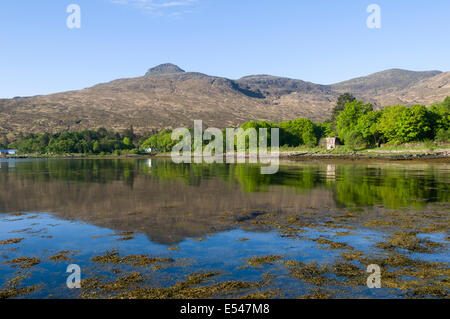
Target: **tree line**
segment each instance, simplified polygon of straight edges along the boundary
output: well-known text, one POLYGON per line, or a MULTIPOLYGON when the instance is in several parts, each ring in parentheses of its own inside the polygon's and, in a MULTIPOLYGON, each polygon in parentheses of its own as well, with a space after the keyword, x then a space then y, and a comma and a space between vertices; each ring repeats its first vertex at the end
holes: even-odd
MULTIPOLYGON (((279 128, 281 146, 295 147, 299 146, 316 147, 324 137, 337 137, 346 145, 352 148, 359 147, 375 147, 384 144, 397 144, 428 141, 443 142, 450 142, 450 96, 440 103, 435 103, 427 107, 423 105, 416 105, 409 107, 401 105, 387 107, 380 110, 375 110, 372 104, 360 101, 350 94, 346 93, 339 97, 330 117, 327 121, 319 123, 303 118, 277 123, 272 123, 265 121, 252 121, 244 123, 239 127, 244 129, 253 128, 257 130, 261 128, 268 128, 268 137, 270 146, 270 128, 279 128)), ((0 141, 0 148, 12 148, 17 149, 22 153, 57 154, 113 154, 117 155, 132 154, 137 154, 144 150, 151 149, 158 152, 170 152, 177 141, 172 139, 172 131, 168 129, 163 130, 155 134, 138 135, 134 133, 133 126, 121 133, 110 131, 104 128, 74 132, 33 134, 23 137, 12 143, 0 141)))
POLYGON ((368 147, 379 146, 383 143, 392 144, 399 144, 413 142, 421 142, 429 140, 433 140, 437 142, 448 142, 450 138, 450 97, 448 97, 441 103, 436 103, 427 107, 423 105, 416 105, 409 107, 399 105, 387 107, 381 110, 375 110, 371 104, 358 101, 352 96, 347 94, 341 97, 346 100, 344 107, 338 104, 333 112, 334 118, 329 122, 330 134, 333 134, 340 138, 346 145, 357 146, 362 145, 368 147))
POLYGON ((139 153, 135 145, 135 141, 137 137, 134 133, 132 127, 121 133, 110 131, 104 128, 100 128, 96 130, 86 130, 74 132, 67 132, 51 134, 50 133, 36 134, 30 134, 8 145, 8 148, 17 149, 22 153, 57 154, 114 154, 118 155, 139 153))
MULTIPOLYGON (((431 141, 440 142, 450 142, 450 96, 442 102, 433 104, 427 107, 423 105, 416 105, 409 107, 400 105, 387 107, 381 110, 375 110, 372 104, 359 101, 351 94, 345 93, 339 97, 337 103, 332 112, 330 119, 322 123, 317 123, 304 118, 278 123, 272 123, 265 121, 256 122, 252 121, 244 123, 240 127, 244 129, 253 128, 257 130, 261 128, 268 129, 268 138, 270 142, 270 128, 280 128, 280 146, 296 147, 301 146, 314 147, 319 145, 320 140, 326 137, 338 137, 342 143, 352 148, 357 147, 375 147, 384 144, 398 145, 403 143, 431 141)), ((171 130, 164 130, 144 141, 142 145, 147 148, 152 148, 161 152, 170 152, 172 148, 178 141, 171 140, 171 130)))

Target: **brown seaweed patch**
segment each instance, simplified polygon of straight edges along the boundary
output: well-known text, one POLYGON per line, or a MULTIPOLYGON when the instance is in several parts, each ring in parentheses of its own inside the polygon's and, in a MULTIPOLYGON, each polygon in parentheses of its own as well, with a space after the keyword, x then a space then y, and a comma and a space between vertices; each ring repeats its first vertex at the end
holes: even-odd
POLYGON ((414 230, 423 233, 446 232, 448 229, 449 218, 446 207, 437 206, 435 210, 428 209, 421 211, 407 211, 403 212, 395 211, 383 212, 365 223, 364 226, 371 227, 393 227, 403 229, 407 231, 414 230))
MULTIPOLYGON (((448 296, 450 288, 450 283, 448 279, 450 276, 450 269, 446 263, 425 261, 416 259, 412 259, 405 255, 394 252, 383 257, 365 257, 358 254, 360 256, 347 256, 350 257, 355 257, 354 260, 358 260, 363 265, 376 264, 383 268, 381 274, 382 278, 382 287, 396 289, 402 291, 400 295, 412 298, 437 297, 439 298, 448 296)), ((363 285, 364 281, 357 277, 351 278, 344 284, 353 285, 363 285)))
POLYGON ((233 281, 222 282, 220 283, 206 284, 219 274, 219 272, 208 272, 206 273, 194 273, 187 276, 186 279, 178 282, 174 285, 169 287, 143 287, 143 281, 146 279, 141 274, 135 273, 118 279, 113 281, 105 281, 100 277, 83 280, 82 285, 82 298, 104 298, 149 299, 190 299, 211 298, 217 296, 225 296, 232 293, 249 289, 264 286, 260 283, 233 281))
POLYGON ((20 287, 20 283, 27 278, 27 276, 21 275, 7 282, 4 288, 0 289, 0 300, 3 299, 16 298, 14 297, 24 296, 34 292, 41 288, 40 287, 39 285, 35 285, 26 287, 20 287))
POLYGON ((341 253, 341 258, 348 261, 359 260, 363 255, 364 254, 360 251, 356 250, 349 250, 351 251, 346 251, 341 253))
POLYGON ((347 262, 338 262, 333 265, 333 270, 336 276, 341 277, 353 278, 360 277, 363 272, 361 269, 351 263, 347 262))
POLYGON ((10 213, 9 216, 22 216, 26 214, 22 212, 17 212, 15 213, 10 213))
POLYGON ((242 296, 238 299, 246 299, 250 300, 261 299, 272 299, 278 296, 279 295, 279 291, 277 290, 266 290, 268 291, 253 293, 247 294, 243 296, 242 296))
POLYGON ((109 235, 110 236, 114 236, 121 237, 115 240, 117 241, 126 241, 131 240, 135 238, 134 236, 134 232, 120 232, 122 233, 118 233, 109 235))
POLYGON ((34 266, 40 263, 41 261, 39 258, 35 257, 19 257, 3 262, 6 264, 10 264, 13 266, 11 267, 25 268, 29 268, 34 266))
POLYGON ((14 238, 12 239, 11 239, 0 241, 0 246, 5 245, 7 245, 19 243, 25 238, 14 238))
POLYGON ((247 262, 249 266, 256 267, 254 266, 267 265, 271 265, 275 262, 284 258, 281 256, 273 255, 269 255, 267 256, 256 256, 249 258, 247 262))
POLYGON ((326 290, 318 288, 313 290, 309 293, 300 297, 302 299, 329 299, 333 298, 333 293, 330 292, 326 290))
POLYGON ((112 252, 106 252, 105 255, 92 258, 92 260, 98 263, 105 264, 125 264, 130 266, 139 267, 144 267, 155 264, 166 263, 173 263, 175 259, 169 258, 163 258, 151 257, 147 255, 128 255, 120 258, 119 252, 112 252))
POLYGON ((419 233, 414 231, 410 231, 408 232, 397 232, 392 235, 386 242, 381 242, 376 245, 379 249, 380 248, 387 250, 393 250, 397 248, 404 249, 411 251, 418 252, 428 253, 432 252, 434 248, 442 247, 442 244, 432 242, 426 239, 421 239, 416 236, 419 233))
POLYGON ((291 276, 297 279, 313 284, 317 286, 323 286, 328 285, 335 281, 327 276, 328 271, 325 265, 320 266, 316 262, 310 263, 306 263, 294 261, 282 261, 287 266, 291 276))
POLYGON ((116 239, 116 241, 126 241, 131 240, 135 238, 134 236, 126 236, 116 239))
POLYGON ((65 251, 61 251, 56 254, 49 257, 47 258, 55 262, 69 261, 73 261, 74 260, 66 255, 70 255, 69 254, 73 257, 74 253, 68 250, 63 250, 65 251))
POLYGON ((333 241, 322 237, 315 239, 311 239, 316 242, 321 246, 325 246, 326 248, 333 249, 353 249, 352 247, 347 244, 346 243, 333 241))
POLYGON ((3 263, 8 264, 12 264, 12 267, 25 268, 29 268, 34 266, 40 263, 40 259, 36 257, 18 257, 7 261, 3 263))
POLYGON ((448 298, 449 294, 449 289, 438 285, 433 285, 429 286, 425 286, 419 287, 415 289, 410 293, 408 295, 413 298, 424 298, 429 297, 444 298, 448 298))
POLYGON ((82 290, 81 297, 86 298, 103 298, 110 294, 134 288, 138 284, 142 283, 145 279, 143 275, 136 272, 134 272, 121 277, 120 277, 113 281, 107 281, 105 276, 101 276, 83 279, 81 283, 82 290))

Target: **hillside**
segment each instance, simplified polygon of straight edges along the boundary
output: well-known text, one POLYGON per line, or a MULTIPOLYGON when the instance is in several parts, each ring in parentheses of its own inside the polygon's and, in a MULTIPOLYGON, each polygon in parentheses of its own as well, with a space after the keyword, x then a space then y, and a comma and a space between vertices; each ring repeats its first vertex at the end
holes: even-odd
POLYGON ((441 71, 431 71, 419 72, 397 69, 390 69, 363 77, 361 77, 331 85, 331 88, 336 91, 342 93, 349 92, 362 97, 372 97, 380 96, 406 89, 419 82, 433 77, 442 73, 441 71))
POLYGON ((195 119, 201 119, 206 126, 222 127, 237 125, 249 120, 266 120, 274 122, 304 117, 319 121, 327 119, 340 93, 348 91, 353 93, 358 97, 369 100, 380 106, 399 103, 406 104, 429 103, 442 100, 450 93, 449 81, 450 73, 442 73, 438 71, 418 72, 399 70, 389 70, 364 77, 332 85, 321 85, 303 81, 267 75, 253 75, 234 80, 192 72, 187 72, 172 64, 164 64, 151 69, 142 77, 116 80, 81 90, 42 96, 13 98, 0 100, 0 134, 24 132, 60 131, 90 129, 101 127, 117 130, 123 130, 131 125, 139 132, 179 127, 191 127, 195 119))
POLYGON ((442 73, 435 76, 418 82, 405 89, 392 93, 386 95, 379 98, 379 102, 384 105, 403 104, 408 104, 408 105, 420 103, 427 105, 435 102, 444 100, 448 96, 450 95, 450 71, 445 73, 442 73))

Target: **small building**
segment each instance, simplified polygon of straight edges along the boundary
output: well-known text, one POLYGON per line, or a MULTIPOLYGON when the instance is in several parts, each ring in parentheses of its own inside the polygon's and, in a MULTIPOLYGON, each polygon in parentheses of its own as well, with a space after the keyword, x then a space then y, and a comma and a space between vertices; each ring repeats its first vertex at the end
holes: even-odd
POLYGON ((326 138, 326 146, 327 150, 337 149, 336 148, 339 144, 340 146, 340 142, 339 138, 333 137, 328 137, 330 138, 326 138))

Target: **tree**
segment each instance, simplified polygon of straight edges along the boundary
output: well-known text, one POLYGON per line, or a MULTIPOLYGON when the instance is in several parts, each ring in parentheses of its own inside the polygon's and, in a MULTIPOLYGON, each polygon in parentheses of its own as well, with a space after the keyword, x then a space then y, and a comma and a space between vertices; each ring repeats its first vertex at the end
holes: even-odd
POLYGON ((436 132, 442 130, 446 130, 450 129, 450 97, 449 95, 442 103, 438 103, 431 105, 429 110, 433 113, 435 117, 435 121, 434 126, 436 132))
POLYGON ((43 134, 41 134, 38 138, 40 149, 38 150, 42 153, 45 153, 47 149, 48 145, 50 141, 50 135, 47 133, 43 134))
POLYGON ((356 99, 352 94, 348 93, 344 93, 338 97, 337 103, 335 107, 333 108, 331 116, 331 120, 333 124, 333 127, 335 127, 335 123, 338 115, 344 110, 347 103, 350 103, 356 101, 356 99))
MULTIPOLYGON (((241 128, 245 131, 254 128, 256 131, 256 141, 258 146, 259 144, 260 129, 267 129, 267 146, 271 146, 271 128, 275 127, 273 124, 266 121, 261 121, 257 122, 253 121, 249 121, 241 125, 240 129, 241 128)), ((249 144, 249 140, 250 140, 249 136, 245 136, 245 149, 249 149, 250 145, 249 144)), ((236 136, 235 143, 236 147, 238 146, 237 143, 241 136, 240 134, 244 134, 246 133, 242 132, 236 136)), ((224 134, 224 142, 226 142, 226 138, 224 134)))
POLYGON ((336 119, 336 130, 339 138, 345 142, 348 137, 349 133, 356 131, 356 127, 358 123, 359 118, 371 111, 373 111, 373 106, 370 104, 365 104, 361 101, 352 101, 354 102, 347 103, 344 109, 338 116, 336 119))
POLYGON ((297 146, 301 145, 305 145, 311 147, 316 146, 320 137, 321 136, 316 136, 321 133, 320 128, 316 125, 309 119, 300 118, 295 120, 283 122, 278 125, 282 131, 280 135, 281 145, 297 146))
POLYGON ((168 152, 172 151, 173 146, 174 146, 179 142, 177 141, 173 141, 171 137, 172 137, 172 131, 168 130, 164 130, 159 133, 154 135, 142 143, 142 146, 144 149, 151 148, 157 151, 164 152, 168 152))
POLYGON ((124 144, 126 148, 132 148, 133 146, 133 145, 129 137, 124 137, 123 141, 123 145, 124 144))
POLYGON ((0 144, 4 149, 8 148, 8 146, 10 143, 6 134, 4 134, 0 139, 0 144))
POLYGON ((128 137, 131 141, 134 141, 136 137, 136 135, 134 133, 134 129, 132 125, 130 125, 130 127, 124 131, 123 135, 124 137, 128 137))
POLYGON ((396 144, 414 141, 420 141, 433 138, 435 134, 436 120, 436 114, 422 105, 416 105, 409 108, 402 106, 396 106, 387 108, 384 110, 379 122, 379 130, 386 138, 388 142, 396 144))
POLYGON ((421 105, 415 105, 410 108, 406 108, 399 119, 399 122, 397 136, 398 141, 402 143, 427 139, 432 138, 432 126, 431 115, 425 106, 421 105))
POLYGON ((93 145, 93 152, 95 153, 99 153, 101 151, 100 144, 98 141, 95 141, 93 145))
POLYGON ((450 142, 450 96, 448 96, 443 102, 434 104, 430 106, 430 110, 433 115, 433 125, 435 141, 440 142, 450 142))
POLYGON ((355 151, 364 144, 364 140, 360 132, 359 132, 355 130, 351 130, 353 131, 349 131, 346 136, 347 137, 346 140, 345 145, 348 146, 351 150, 355 151))
POLYGON ((387 142, 400 143, 398 140, 398 127, 399 125, 398 120, 406 109, 406 107, 401 105, 396 105, 398 106, 393 106, 385 108, 382 112, 382 114, 379 120, 378 129, 386 139, 387 142))
POLYGON ((405 143, 413 141, 421 141, 427 139, 431 139, 434 137, 433 126, 433 122, 435 122, 433 112, 429 110, 423 105, 416 105, 409 108, 402 106, 395 106, 384 109, 379 121, 378 129, 384 135, 388 142, 396 144, 405 143))
POLYGON ((382 135, 378 127, 378 122, 381 116, 381 111, 370 111, 364 114, 358 119, 357 124, 355 128, 356 132, 358 132, 363 139, 366 144, 371 146, 375 145, 380 146, 382 135))

